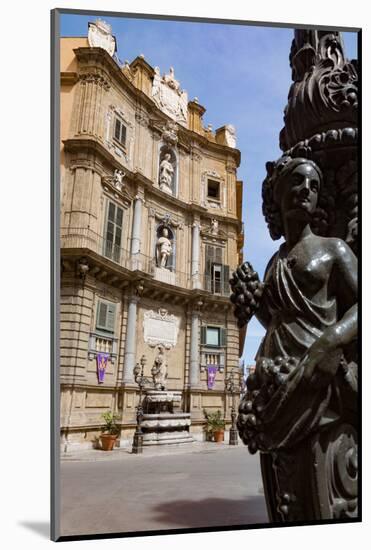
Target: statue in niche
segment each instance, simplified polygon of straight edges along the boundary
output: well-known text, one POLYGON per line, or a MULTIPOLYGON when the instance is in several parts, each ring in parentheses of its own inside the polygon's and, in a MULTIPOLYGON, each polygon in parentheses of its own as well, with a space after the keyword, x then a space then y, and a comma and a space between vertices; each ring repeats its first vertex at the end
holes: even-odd
POLYGON ((151 372, 153 378, 154 386, 156 390, 165 390, 165 386, 167 377, 167 363, 165 354, 165 350, 164 346, 160 345, 158 347, 159 352, 155 358, 153 366, 151 372))
POLYGON ((174 169, 172 164, 170 161, 171 156, 170 153, 166 153, 163 158, 163 159, 160 163, 160 174, 159 178, 160 184, 160 189, 165 192, 169 194, 173 194, 172 187, 173 177, 174 173, 174 169))
MULTIPOLYGON (((263 211, 273 240, 284 236, 285 241, 269 262, 262 283, 250 264, 246 262, 237 269, 231 280, 232 296, 239 327, 246 325, 254 315, 265 328, 266 334, 256 355, 256 370, 246 379, 247 391, 240 404, 238 422, 239 435, 252 453, 261 451, 261 461, 267 501, 274 504, 273 518, 277 521, 295 521, 326 518, 314 505, 310 509, 308 502, 310 493, 320 494, 318 487, 333 479, 327 469, 326 455, 319 438, 324 436, 323 427, 351 425, 356 417, 357 371, 355 344, 357 336, 357 259, 350 247, 341 239, 321 236, 331 213, 323 191, 323 178, 320 168, 311 160, 284 155, 275 163, 267 163, 267 176, 263 184, 263 211), (298 460, 309 460, 316 448, 324 466, 308 494, 306 475, 297 471, 298 460)), ((334 461, 343 461, 346 467, 340 465, 342 476, 329 490, 329 509, 327 519, 349 517, 355 517, 357 504, 357 450, 354 433, 349 429, 339 434, 340 447, 333 448, 334 461)))
POLYGON ((161 232, 161 236, 157 239, 156 248, 156 258, 158 267, 162 268, 166 268, 168 260, 171 255, 172 251, 172 244, 169 238, 169 231, 165 226, 161 232))

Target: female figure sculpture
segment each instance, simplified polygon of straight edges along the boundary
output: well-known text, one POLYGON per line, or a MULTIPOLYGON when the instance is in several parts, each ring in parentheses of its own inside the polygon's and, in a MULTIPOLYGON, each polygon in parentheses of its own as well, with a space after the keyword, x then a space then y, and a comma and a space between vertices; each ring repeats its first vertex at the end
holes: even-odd
POLYGON ((155 358, 154 363, 152 367, 151 372, 153 379, 154 386, 156 390, 165 390, 165 387, 167 375, 167 363, 165 354, 165 350, 164 346, 160 345, 158 347, 159 352, 155 358))
POLYGON ((263 210, 273 240, 284 236, 285 240, 268 264, 262 284, 249 262, 240 266, 231 279, 232 297, 239 326, 244 326, 254 314, 267 331, 257 354, 255 373, 247 379, 248 390, 240 405, 238 423, 239 433, 251 452, 262 451, 262 468, 268 506, 272 520, 279 521, 342 517, 353 514, 356 506, 356 475, 357 467, 355 435, 350 427, 342 450, 347 456, 347 486, 334 488, 325 513, 315 485, 321 485, 317 475, 323 476, 322 482, 326 484, 325 475, 317 472, 312 481, 312 491, 317 494, 316 504, 309 505, 307 480, 292 470, 293 464, 314 451, 313 434, 323 433, 323 426, 354 421, 357 380, 354 345, 357 334, 357 260, 352 251, 342 239, 319 236, 328 215, 322 207, 323 175, 315 163, 304 158, 293 158, 284 155, 275 163, 267 163, 268 176, 263 184, 263 210))

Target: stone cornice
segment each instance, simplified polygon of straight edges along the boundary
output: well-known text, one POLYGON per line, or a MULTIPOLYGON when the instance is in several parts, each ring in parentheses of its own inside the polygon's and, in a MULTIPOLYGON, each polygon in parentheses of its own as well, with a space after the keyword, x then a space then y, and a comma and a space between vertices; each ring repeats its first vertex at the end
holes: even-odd
MULTIPOLYGON (((153 100, 140 90, 130 81, 122 70, 106 51, 101 48, 80 47, 73 50, 79 62, 81 72, 87 70, 92 71, 94 65, 114 79, 118 85, 123 87, 126 91, 130 93, 135 100, 139 100, 148 109, 148 114, 164 121, 173 121, 158 108, 153 100)), ((182 145, 186 142, 196 141, 202 146, 212 151, 225 155, 233 157, 238 168, 240 161, 241 155, 239 150, 210 141, 205 136, 193 131, 178 124, 179 134, 182 145)), ((146 62, 141 59, 140 62, 146 62)))

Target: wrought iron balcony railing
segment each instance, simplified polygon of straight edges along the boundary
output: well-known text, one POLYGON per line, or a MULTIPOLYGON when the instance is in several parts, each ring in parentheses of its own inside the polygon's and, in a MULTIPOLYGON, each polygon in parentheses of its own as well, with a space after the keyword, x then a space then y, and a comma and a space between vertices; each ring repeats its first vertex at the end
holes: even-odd
POLYGON ((131 271, 141 271, 153 277, 153 279, 172 285, 187 289, 192 289, 197 288, 206 290, 215 295, 224 296, 230 296, 230 290, 228 282, 224 280, 218 280, 208 275, 199 275, 197 280, 189 274, 177 270, 171 271, 167 269, 157 267, 156 262, 154 258, 140 253, 132 254, 127 250, 102 237, 89 228, 61 228, 60 239, 61 249, 72 249, 76 248, 89 250, 98 254, 131 271))

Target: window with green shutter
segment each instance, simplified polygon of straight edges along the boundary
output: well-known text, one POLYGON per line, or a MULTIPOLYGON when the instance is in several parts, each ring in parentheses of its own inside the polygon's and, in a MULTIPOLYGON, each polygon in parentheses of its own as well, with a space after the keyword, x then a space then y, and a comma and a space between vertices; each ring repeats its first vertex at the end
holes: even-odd
POLYGON ((226 346, 226 330, 224 327, 208 325, 209 326, 201 326, 201 345, 204 346, 218 348, 226 346))
POLYGON ((108 200, 106 214, 105 235, 103 251, 103 254, 107 257, 120 264, 121 252, 122 228, 123 222, 123 209, 116 205, 116 204, 108 200))
POLYGON ((229 292, 229 266, 223 266, 223 251, 222 247, 210 245, 205 245, 205 289, 215 294, 224 294, 229 292))
POLYGON ((115 331, 116 305, 112 303, 101 300, 99 300, 97 308, 96 325, 96 329, 102 331, 113 334, 115 331))

